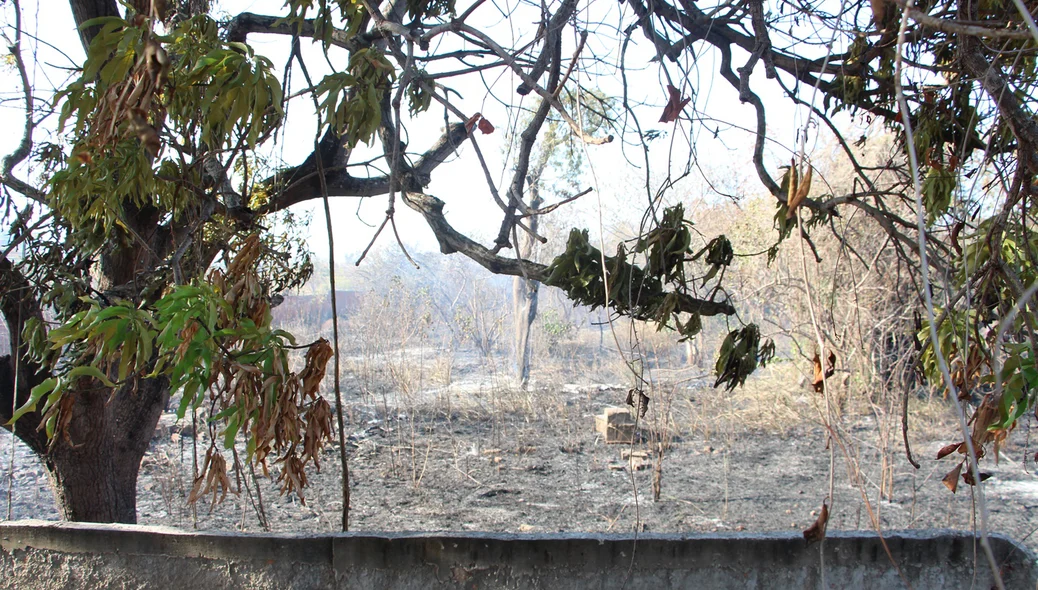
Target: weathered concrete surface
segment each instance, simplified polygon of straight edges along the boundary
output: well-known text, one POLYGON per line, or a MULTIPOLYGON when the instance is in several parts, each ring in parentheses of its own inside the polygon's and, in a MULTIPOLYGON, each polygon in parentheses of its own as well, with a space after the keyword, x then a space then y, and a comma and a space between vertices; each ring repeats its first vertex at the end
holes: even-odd
MULTIPOLYGON (((308 536, 193 533, 157 527, 23 521, 0 524, 0 585, 6 588, 199 588, 286 588, 413 589, 456 588, 573 589, 822 588, 819 545, 807 546, 799 534, 749 535, 641 535, 636 542, 631 536, 607 535, 408 534, 351 534, 308 536)), ((830 588, 900 588, 908 581, 914 589, 991 588, 991 577, 974 539, 967 533, 948 531, 891 532, 883 536, 901 571, 893 567, 877 535, 831 532, 824 544, 824 584, 830 588)), ((1034 556, 1010 539, 994 536, 992 542, 1007 588, 1036 588, 1038 573, 1034 556)))

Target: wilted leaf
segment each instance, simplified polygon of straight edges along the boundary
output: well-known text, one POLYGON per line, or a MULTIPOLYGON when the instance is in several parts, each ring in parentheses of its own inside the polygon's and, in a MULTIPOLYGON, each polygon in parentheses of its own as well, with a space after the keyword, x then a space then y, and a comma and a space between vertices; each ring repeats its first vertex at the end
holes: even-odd
POLYGON ((644 418, 648 409, 650 398, 643 392, 639 390, 639 399, 638 403, 639 415, 640 418, 644 418))
POLYGON ((330 441, 332 436, 332 413, 330 405, 324 398, 318 398, 306 413, 306 430, 304 435, 303 456, 304 465, 311 458, 314 462, 316 470, 320 472, 319 457, 325 442, 330 441))
POLYGON ((938 451, 936 459, 939 460, 952 453, 959 449, 959 447, 964 443, 953 443, 943 447, 938 451))
POLYGON ((788 186, 786 219, 792 219, 795 215, 795 211, 806 198, 810 190, 813 172, 813 168, 809 165, 805 165, 807 169, 801 178, 797 178, 798 172, 794 161, 788 173, 792 175, 792 179, 788 186))
POLYGON ((994 439, 996 434, 989 430, 990 426, 998 420, 1000 413, 999 407, 1002 401, 993 394, 987 394, 973 416, 973 427, 971 436, 978 459, 984 455, 984 445, 994 439))
POLYGON ((333 349, 326 339, 322 338, 311 345, 306 355, 304 368, 300 375, 302 382, 302 390, 304 395, 315 399, 319 397, 319 388, 325 374, 327 364, 333 353, 333 349))
POLYGON ((829 514, 827 503, 824 500, 821 510, 815 522, 807 529, 803 531, 803 536, 809 545, 815 542, 819 542, 825 538, 826 531, 829 514))
POLYGON ((211 446, 207 452, 205 460, 197 478, 196 478, 188 499, 188 503, 194 503, 203 495, 212 494, 211 509, 226 498, 228 492, 232 490, 232 485, 227 473, 225 460, 215 446, 211 446))
POLYGON ((679 90, 672 85, 668 84, 669 99, 667 104, 660 119, 660 123, 668 123, 676 120, 685 106, 690 102, 690 98, 682 98, 679 90))
POLYGON ((478 122, 478 127, 480 131, 484 134, 490 134, 494 132, 495 128, 486 118, 481 118, 478 122))
MULTIPOLYGON (((967 469, 965 473, 962 474, 963 481, 969 485, 974 486, 977 484, 973 476, 972 470, 967 469)), ((980 481, 982 482, 993 477, 993 474, 986 472, 979 472, 980 481)))
POLYGON ((722 343, 715 366, 715 373, 717 377, 714 387, 725 384, 728 391, 744 383, 747 377, 755 371, 758 365, 759 343, 759 328, 754 324, 748 324, 744 329, 731 331, 722 343))
POLYGON ((465 124, 465 127, 468 134, 471 134, 473 129, 477 123, 482 117, 481 113, 477 112, 468 119, 465 124))
POLYGON ((827 365, 823 374, 823 370, 819 354, 817 353, 813 356, 814 376, 812 382, 812 386, 816 392, 820 393, 824 392, 824 386, 825 380, 833 376, 835 372, 835 366, 836 356, 831 350, 827 360, 827 365))
POLYGON ((958 480, 964 463, 960 463, 942 479, 942 483, 953 493, 955 493, 957 489, 958 480))

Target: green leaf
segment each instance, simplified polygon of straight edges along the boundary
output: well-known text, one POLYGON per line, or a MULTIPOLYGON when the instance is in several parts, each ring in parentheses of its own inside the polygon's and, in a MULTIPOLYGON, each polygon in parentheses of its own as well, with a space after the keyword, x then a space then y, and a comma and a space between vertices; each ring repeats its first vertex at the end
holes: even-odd
POLYGON ((108 379, 109 378, 96 367, 89 365, 79 366, 72 369, 65 375, 65 379, 68 381, 84 377, 90 377, 102 382, 107 387, 114 387, 117 385, 108 379))
POLYGON ((82 30, 98 25, 103 26, 109 24, 127 25, 128 23, 120 17, 116 16, 102 16, 100 17, 96 17, 88 20, 79 25, 79 29, 82 30))
POLYGON ((5 424, 9 425, 13 425, 19 418, 25 414, 36 410, 36 406, 41 398, 57 388, 59 380, 53 377, 44 380, 30 391, 30 396, 26 403, 21 406, 12 414, 12 418, 5 424))
POLYGON ((183 419, 187 410, 195 399, 200 384, 196 381, 190 381, 185 386, 181 402, 176 413, 178 420, 183 419))
POLYGON ((227 450, 233 448, 234 444, 234 440, 240 428, 241 424, 240 414, 236 413, 230 416, 227 427, 224 432, 224 446, 227 450))

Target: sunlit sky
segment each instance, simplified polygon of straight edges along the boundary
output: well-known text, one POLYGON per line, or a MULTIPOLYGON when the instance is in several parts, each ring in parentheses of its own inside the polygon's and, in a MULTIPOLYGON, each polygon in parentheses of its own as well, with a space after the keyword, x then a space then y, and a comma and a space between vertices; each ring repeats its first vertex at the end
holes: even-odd
MULTIPOLYGON (((740 105, 734 89, 714 75, 718 67, 709 51, 695 64, 698 80, 686 81, 683 90, 695 88, 694 101, 686 111, 715 118, 693 127, 687 119, 671 125, 656 122, 666 98, 666 85, 647 43, 637 34, 628 55, 628 64, 648 64, 642 71, 628 72, 631 99, 653 104, 638 113, 643 129, 661 132, 663 137, 653 142, 650 157, 657 181, 666 175, 669 164, 675 176, 685 167, 689 131, 699 134, 694 138, 698 164, 714 182, 741 196, 763 192, 751 165, 752 135, 734 128, 715 140, 710 131, 719 126, 753 127, 755 114, 749 105, 740 105)), ((635 166, 644 160, 639 149, 614 143, 588 147, 585 185, 594 192, 555 213, 565 225, 588 227, 597 235, 600 222, 607 235, 627 218, 627 227, 635 226, 640 203, 645 203, 644 172, 635 166)), ((42 89, 58 88, 81 62, 83 54, 67 2, 55 0, 23 1, 23 28, 27 35, 23 47, 32 83, 42 89)), ((436 170, 427 192, 444 200, 446 219, 461 231, 488 244, 496 233, 503 215, 493 200, 471 144, 466 143, 455 156, 436 170)), ((519 81, 509 72, 494 69, 485 75, 445 81, 457 91, 455 102, 466 114, 480 112, 497 127, 496 133, 476 137, 499 191, 504 194, 511 170, 506 164, 507 130, 519 112, 514 106, 531 107, 536 103, 513 92, 519 81)), ((388 197, 338 198, 330 200, 338 264, 352 265, 383 219, 388 197)), ((792 107, 758 71, 753 85, 770 109, 768 158, 773 170, 788 160, 807 111, 792 107)), ((274 159, 297 165, 312 151, 317 121, 308 95, 290 102, 286 131, 267 152, 274 159)), ((12 67, 0 67, 0 137, 0 154, 7 155, 18 144, 24 119, 20 85, 12 67)), ((528 39, 532 34, 536 12, 525 23, 522 11, 505 20, 488 4, 475 13, 485 20, 469 20, 502 39, 528 39)), ((404 244, 413 251, 436 250, 436 241, 420 216, 398 202, 396 220, 404 244)), ((434 108, 417 120, 406 123, 410 150, 422 151, 435 140, 443 126, 443 110, 434 108)), ((217 3, 214 14, 219 18, 247 11, 273 15, 285 15, 281 0, 224 0, 217 3)), ((318 79, 335 68, 345 68, 345 52, 333 50, 326 61, 318 45, 303 39, 303 53, 312 77, 318 79)), ((313 212, 309 245, 319 259, 328 256, 323 208, 315 201, 295 207, 298 213, 313 212)), ((283 36, 253 35, 248 40, 257 52, 270 58, 280 71, 288 56, 289 40, 283 36)), ((683 195, 688 211, 719 198, 702 180, 692 179, 674 194, 683 195)), ((581 18, 591 17, 614 27, 625 4, 598 1, 580 12, 581 18)), ((593 41, 585 51, 617 60, 619 48, 593 41)), ((622 89, 616 77, 596 84, 607 94, 619 95, 622 89)), ((36 133, 36 142, 53 140, 53 116, 36 133)), ((1 8, 9 36, 14 13, 10 1, 1 8)), ((292 92, 305 88, 305 80, 296 67, 292 79, 292 92)), ((395 246, 393 234, 383 231, 377 246, 395 246)), ((575 41, 566 39, 562 54, 571 55, 575 41)), ((29 178, 25 165, 16 170, 22 178, 29 178)), ((362 151, 353 161, 368 159, 362 151)))

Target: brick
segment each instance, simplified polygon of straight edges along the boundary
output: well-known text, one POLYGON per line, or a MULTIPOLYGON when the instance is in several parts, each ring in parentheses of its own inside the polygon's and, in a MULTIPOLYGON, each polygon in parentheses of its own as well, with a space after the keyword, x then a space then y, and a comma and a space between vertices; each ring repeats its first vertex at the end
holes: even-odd
POLYGON ((604 410, 602 414, 595 416, 595 431, 602 435, 606 443, 610 444, 625 443, 631 443, 634 437, 635 426, 633 417, 628 409, 613 407, 609 407, 604 410))

